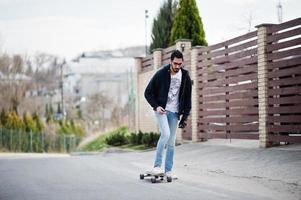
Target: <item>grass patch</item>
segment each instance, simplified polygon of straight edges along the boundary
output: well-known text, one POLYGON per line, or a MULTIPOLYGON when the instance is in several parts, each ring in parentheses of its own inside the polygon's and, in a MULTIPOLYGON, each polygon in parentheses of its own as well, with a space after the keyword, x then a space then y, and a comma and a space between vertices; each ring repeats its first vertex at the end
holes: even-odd
POLYGON ((79 151, 99 151, 108 146, 106 142, 106 138, 108 134, 107 133, 102 135, 101 135, 94 140, 90 142, 84 146, 79 149, 79 151))
POLYGON ((123 145, 119 147, 121 148, 126 149, 139 150, 137 151, 142 150, 146 150, 155 148, 153 147, 149 147, 143 144, 139 145, 127 144, 128 145, 123 145))

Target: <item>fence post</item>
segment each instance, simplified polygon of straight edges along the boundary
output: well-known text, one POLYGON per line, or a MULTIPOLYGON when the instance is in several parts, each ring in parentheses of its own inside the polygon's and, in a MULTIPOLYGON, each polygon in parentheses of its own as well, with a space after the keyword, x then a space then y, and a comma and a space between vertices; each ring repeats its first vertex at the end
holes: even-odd
POLYGON ((2 149, 3 145, 3 143, 2 145, 3 141, 2 130, 2 128, 0 128, 0 146, 2 149))
POLYGON ((191 115, 192 125, 191 123, 192 129, 192 141, 196 142, 198 139, 198 128, 199 108, 199 101, 198 82, 198 75, 197 71, 198 63, 198 53, 200 48, 202 48, 202 46, 196 46, 192 48, 191 53, 191 78, 193 83, 192 86, 192 106, 191 115))
POLYGON ((31 129, 29 133, 30 135, 30 152, 33 152, 33 148, 32 139, 32 131, 31 129))
POLYGON ((67 135, 63 134, 63 147, 65 153, 66 151, 66 136, 67 135))
POLYGON ((9 145, 9 150, 12 151, 12 146, 13 142, 12 139, 13 141, 12 135, 12 131, 14 130, 10 129, 9 134, 9 143, 10 147, 9 145))
POLYGON ((258 94, 259 128, 259 142, 260 147, 264 147, 265 148, 271 146, 271 142, 269 141, 268 134, 268 71, 267 48, 267 27, 271 26, 273 24, 262 24, 255 27, 258 29, 257 35, 258 37, 257 43, 258 53, 258 94))
POLYGON ((76 149, 76 136, 74 134, 73 141, 73 147, 75 151, 76 149))
POLYGON ((18 139, 18 151, 21 152, 22 151, 21 148, 21 139, 20 128, 18 131, 18 137, 17 135, 18 139))
POLYGON ((44 146, 45 148, 44 141, 44 135, 42 131, 41 133, 41 148, 42 152, 45 152, 44 146))

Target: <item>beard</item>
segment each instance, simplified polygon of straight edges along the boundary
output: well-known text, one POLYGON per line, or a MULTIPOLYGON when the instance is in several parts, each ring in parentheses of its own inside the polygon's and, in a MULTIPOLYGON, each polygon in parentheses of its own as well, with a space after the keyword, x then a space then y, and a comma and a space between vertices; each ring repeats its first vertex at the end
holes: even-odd
POLYGON ((179 72, 180 68, 172 68, 175 73, 179 72))

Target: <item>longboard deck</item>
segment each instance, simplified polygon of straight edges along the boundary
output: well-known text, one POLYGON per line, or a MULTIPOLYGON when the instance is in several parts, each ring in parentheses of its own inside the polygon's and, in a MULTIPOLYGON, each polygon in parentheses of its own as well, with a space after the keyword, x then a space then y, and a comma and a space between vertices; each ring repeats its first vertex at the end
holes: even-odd
POLYGON ((172 182, 172 177, 169 177, 164 174, 166 173, 160 173, 156 174, 149 171, 144 172, 146 173, 140 174, 140 179, 142 180, 147 177, 150 177, 150 179, 152 183, 156 183, 158 180, 163 181, 164 181, 165 178, 167 181, 168 182, 172 182))

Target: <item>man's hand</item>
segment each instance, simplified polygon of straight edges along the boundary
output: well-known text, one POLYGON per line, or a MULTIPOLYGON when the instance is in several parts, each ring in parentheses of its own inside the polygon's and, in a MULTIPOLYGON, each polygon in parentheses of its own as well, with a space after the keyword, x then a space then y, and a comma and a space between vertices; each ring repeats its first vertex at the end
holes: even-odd
POLYGON ((165 108, 164 110, 161 106, 158 106, 156 109, 156 110, 158 113, 164 115, 162 114, 166 114, 165 108))
POLYGON ((186 119, 182 117, 182 118, 179 123, 178 127, 181 128, 185 128, 187 124, 186 120, 188 119, 186 119))

